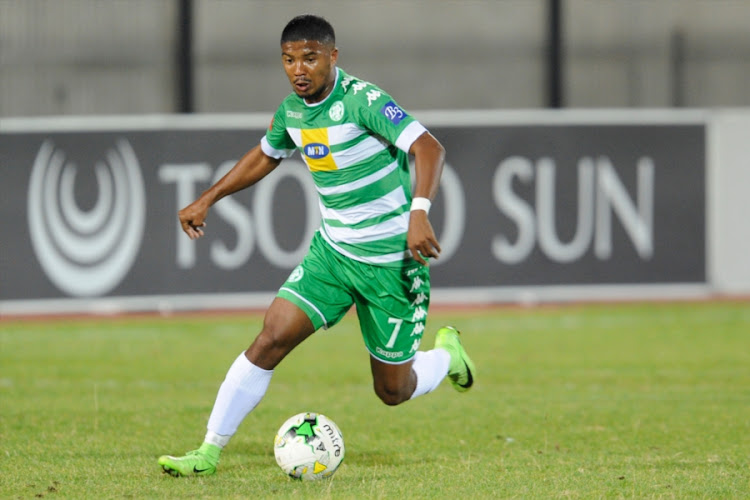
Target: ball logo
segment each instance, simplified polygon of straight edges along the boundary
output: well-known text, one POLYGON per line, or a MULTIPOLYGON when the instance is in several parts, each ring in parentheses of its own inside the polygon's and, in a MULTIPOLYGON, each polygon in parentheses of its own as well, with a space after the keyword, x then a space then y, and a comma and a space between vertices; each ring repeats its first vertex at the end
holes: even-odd
POLYGON ((117 142, 115 147, 107 152, 106 161, 96 162, 94 171, 98 190, 96 202, 90 210, 82 210, 75 199, 77 168, 75 164, 66 160, 64 152, 58 149, 48 140, 41 145, 32 169, 28 194, 28 220, 33 249, 48 278, 62 291, 73 296, 95 296, 107 293, 119 284, 134 262, 140 247, 144 229, 146 205, 143 179, 136 155, 128 142, 124 139, 117 142))

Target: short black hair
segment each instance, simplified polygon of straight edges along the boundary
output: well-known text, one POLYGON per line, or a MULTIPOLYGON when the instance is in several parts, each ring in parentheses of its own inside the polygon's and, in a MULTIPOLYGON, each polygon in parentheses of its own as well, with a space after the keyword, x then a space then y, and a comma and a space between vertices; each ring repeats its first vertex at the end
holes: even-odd
POLYGON ((303 14, 295 17, 287 23, 282 33, 280 43, 283 44, 289 42, 304 40, 312 40, 320 42, 322 44, 335 46, 335 33, 333 27, 327 20, 322 17, 310 14, 303 14))

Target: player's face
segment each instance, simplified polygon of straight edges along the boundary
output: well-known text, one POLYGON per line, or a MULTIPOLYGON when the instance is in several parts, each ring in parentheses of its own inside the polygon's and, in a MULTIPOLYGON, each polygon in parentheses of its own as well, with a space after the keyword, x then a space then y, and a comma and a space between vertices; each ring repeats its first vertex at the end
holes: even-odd
POLYGON ((310 104, 322 101, 331 91, 335 83, 335 65, 337 60, 338 52, 335 47, 323 44, 317 41, 301 40, 281 44, 283 67, 295 93, 310 104))

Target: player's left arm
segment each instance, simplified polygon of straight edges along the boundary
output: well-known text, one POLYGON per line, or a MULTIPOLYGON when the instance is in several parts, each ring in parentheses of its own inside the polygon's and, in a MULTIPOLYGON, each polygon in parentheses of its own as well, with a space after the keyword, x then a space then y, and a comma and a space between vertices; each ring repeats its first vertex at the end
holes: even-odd
MULTIPOLYGON (((436 195, 438 190, 444 162, 445 150, 438 140, 426 130, 414 141, 409 149, 409 153, 415 156, 415 167, 416 175, 414 193, 414 198, 425 198, 432 201, 436 195)), ((407 245, 415 260, 424 265, 427 263, 424 257, 438 258, 441 249, 430 222, 426 210, 417 208, 411 210, 407 241, 407 245)))

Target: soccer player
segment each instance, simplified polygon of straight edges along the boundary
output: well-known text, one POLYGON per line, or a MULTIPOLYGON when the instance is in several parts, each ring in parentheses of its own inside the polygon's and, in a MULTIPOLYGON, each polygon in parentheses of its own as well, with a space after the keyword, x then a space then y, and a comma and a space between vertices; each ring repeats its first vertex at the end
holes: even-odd
POLYGON ((433 350, 418 351, 425 325, 430 296, 429 258, 438 258, 440 247, 428 218, 431 201, 437 192, 444 159, 444 148, 415 118, 408 114, 382 89, 348 74, 336 66, 338 55, 333 27, 322 17, 304 14, 289 21, 281 35, 282 64, 293 90, 276 111, 266 135, 221 179, 178 214, 183 229, 192 240, 202 236, 209 207, 222 198, 257 183, 297 150, 311 172, 319 194, 322 223, 300 265, 294 269, 266 312, 263 327, 248 349, 236 358, 221 385, 207 425, 207 433, 201 447, 181 457, 163 456, 157 460, 165 472, 178 476, 215 474, 221 451, 266 392, 275 367, 295 347, 319 329, 334 326, 354 304, 368 351, 375 393, 386 405, 396 405, 434 390, 446 376, 458 391, 467 391, 473 384, 476 369, 461 344, 458 331, 451 327, 439 328, 433 350), (415 156, 416 179, 413 199, 408 154, 415 156))

